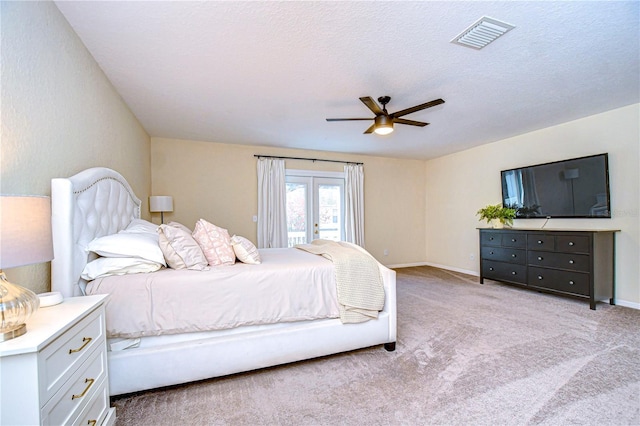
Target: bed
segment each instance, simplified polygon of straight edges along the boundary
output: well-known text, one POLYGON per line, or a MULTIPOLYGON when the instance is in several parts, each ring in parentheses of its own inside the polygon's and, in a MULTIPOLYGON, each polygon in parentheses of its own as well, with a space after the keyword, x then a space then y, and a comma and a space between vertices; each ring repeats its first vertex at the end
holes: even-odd
MULTIPOLYGON (((376 262, 383 280, 385 305, 374 320, 346 325, 338 318, 302 319, 271 324, 248 324, 226 329, 142 336, 133 347, 123 350, 109 350, 108 357, 111 396, 211 378, 373 346, 382 345, 389 351, 395 350, 396 332, 396 311, 395 272, 376 262)), ((99 167, 85 170, 69 178, 52 178, 52 226, 55 258, 52 262, 52 291, 61 292, 64 297, 84 296, 87 284, 80 275, 90 258, 86 250, 87 244, 96 238, 111 235, 123 230, 135 219, 140 219, 140 202, 124 177, 114 170, 99 167)), ((297 250, 293 249, 268 249, 259 251, 267 258, 273 258, 276 253, 268 250, 297 250)), ((116 348, 122 339, 109 339, 111 347, 116 348)))

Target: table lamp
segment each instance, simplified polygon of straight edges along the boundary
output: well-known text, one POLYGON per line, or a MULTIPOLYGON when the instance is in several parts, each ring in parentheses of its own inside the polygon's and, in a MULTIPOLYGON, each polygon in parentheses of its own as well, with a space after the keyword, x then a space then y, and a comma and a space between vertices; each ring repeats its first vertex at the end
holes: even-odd
POLYGON ((161 223, 163 223, 163 212, 173 212, 173 200, 172 196, 150 196, 149 199, 150 212, 161 212, 161 223))
POLYGON ((39 196, 16 196, 0 195, 0 342, 18 337, 26 333, 26 320, 41 306, 38 296, 30 290, 9 282, 2 270, 31 264, 47 262, 53 259, 53 252, 51 226, 51 203, 49 197, 39 196))

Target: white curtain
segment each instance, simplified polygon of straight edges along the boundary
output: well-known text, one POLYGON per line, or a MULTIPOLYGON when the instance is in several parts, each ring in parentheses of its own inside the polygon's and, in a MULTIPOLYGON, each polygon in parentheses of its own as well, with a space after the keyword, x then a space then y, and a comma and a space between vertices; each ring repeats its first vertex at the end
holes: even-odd
POLYGON ((257 164, 258 188, 258 236, 257 240, 259 248, 284 248, 288 246, 287 237, 286 204, 285 161, 281 159, 267 158, 259 158, 257 164))
POLYGON ((348 164, 344 167, 345 175, 345 240, 363 247, 365 243, 364 238, 364 174, 362 165, 352 164, 348 164))

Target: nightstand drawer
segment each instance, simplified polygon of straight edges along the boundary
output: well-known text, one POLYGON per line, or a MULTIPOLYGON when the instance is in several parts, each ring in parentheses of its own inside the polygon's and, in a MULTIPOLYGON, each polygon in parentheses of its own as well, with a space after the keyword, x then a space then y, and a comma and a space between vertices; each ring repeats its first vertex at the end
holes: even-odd
POLYGON ((72 424, 74 425, 92 425, 94 426, 101 425, 107 415, 110 408, 110 399, 108 393, 107 383, 105 379, 99 386, 93 401, 84 411, 72 424))
POLYGON ((99 348, 91 354, 91 356, 61 389, 54 396, 44 407, 42 411, 43 424, 54 425, 59 425, 68 424, 78 417, 83 410, 94 401, 95 396, 101 397, 97 392, 101 385, 106 386, 105 379, 107 376, 107 366, 106 351, 99 348))
POLYGON ((40 356, 42 369, 40 389, 41 401, 46 402, 61 388, 68 377, 69 372, 77 370, 93 351, 97 347, 103 347, 105 343, 105 324, 103 311, 99 309, 94 311, 82 320, 62 336, 53 342, 43 350, 40 356))

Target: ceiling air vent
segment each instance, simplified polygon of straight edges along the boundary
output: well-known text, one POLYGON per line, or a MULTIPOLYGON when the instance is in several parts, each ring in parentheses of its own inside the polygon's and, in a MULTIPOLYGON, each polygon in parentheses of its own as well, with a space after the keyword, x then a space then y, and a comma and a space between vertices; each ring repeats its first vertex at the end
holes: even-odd
POLYGON ((451 42, 476 49, 481 49, 515 27, 514 26, 489 17, 482 17, 465 30, 460 34, 454 38, 451 42))

